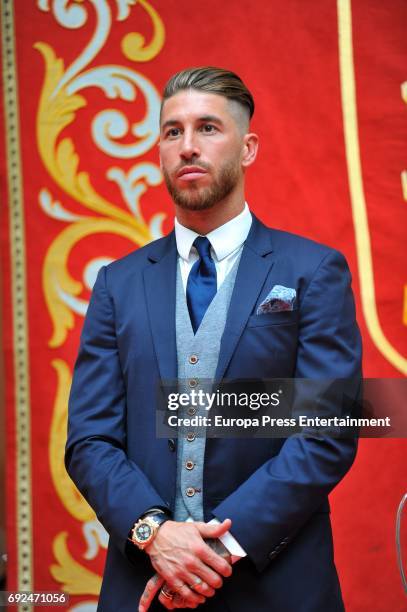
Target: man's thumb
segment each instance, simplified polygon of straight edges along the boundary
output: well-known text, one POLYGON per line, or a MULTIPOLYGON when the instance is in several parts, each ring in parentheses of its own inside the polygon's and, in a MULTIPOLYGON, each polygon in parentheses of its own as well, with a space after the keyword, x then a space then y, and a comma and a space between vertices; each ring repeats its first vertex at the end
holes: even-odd
POLYGON ((198 523, 197 526, 200 533, 203 538, 218 538, 228 531, 232 525, 232 521, 230 519, 226 519, 221 523, 198 523))

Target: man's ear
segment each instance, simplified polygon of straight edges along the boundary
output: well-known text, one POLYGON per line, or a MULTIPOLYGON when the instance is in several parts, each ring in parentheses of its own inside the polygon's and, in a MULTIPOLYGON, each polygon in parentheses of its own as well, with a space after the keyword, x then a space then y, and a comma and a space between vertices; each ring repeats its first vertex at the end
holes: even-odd
POLYGON ((257 156, 259 141, 258 135, 254 133, 246 133, 243 138, 243 146, 242 167, 246 168, 253 164, 257 156))

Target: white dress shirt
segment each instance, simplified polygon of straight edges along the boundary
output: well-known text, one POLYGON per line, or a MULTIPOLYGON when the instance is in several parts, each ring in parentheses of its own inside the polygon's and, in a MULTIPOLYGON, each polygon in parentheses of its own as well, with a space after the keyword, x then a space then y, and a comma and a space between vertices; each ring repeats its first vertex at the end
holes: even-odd
MULTIPOLYGON (((252 215, 246 202, 243 211, 231 220, 205 235, 209 240, 211 244, 211 253, 217 272, 217 288, 219 289, 228 274, 232 268, 242 249, 250 229, 252 221, 252 215)), ((175 234, 183 285, 186 293, 187 280, 189 273, 193 265, 199 258, 198 252, 193 245, 194 240, 200 235, 196 232, 180 224, 175 217, 175 234)))
MULTIPOLYGON (((219 289, 240 254, 252 223, 252 216, 246 202, 243 211, 234 218, 206 235, 211 244, 211 255, 217 271, 217 288, 219 289)), ((200 234, 182 225, 175 217, 175 234, 184 291, 186 291, 188 276, 194 263, 200 258, 193 242, 200 234)), ((219 538, 232 555, 232 563, 247 554, 229 531, 219 538)), ((214 518, 209 523, 219 523, 218 519, 214 518)))

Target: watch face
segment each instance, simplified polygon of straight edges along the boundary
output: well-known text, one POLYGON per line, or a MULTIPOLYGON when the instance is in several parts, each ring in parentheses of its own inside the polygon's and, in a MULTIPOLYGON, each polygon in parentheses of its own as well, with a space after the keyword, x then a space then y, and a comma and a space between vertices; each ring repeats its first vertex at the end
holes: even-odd
POLYGON ((143 523, 137 527, 135 531, 136 532, 136 536, 139 541, 144 542, 148 540, 152 533, 152 529, 147 523, 143 523))

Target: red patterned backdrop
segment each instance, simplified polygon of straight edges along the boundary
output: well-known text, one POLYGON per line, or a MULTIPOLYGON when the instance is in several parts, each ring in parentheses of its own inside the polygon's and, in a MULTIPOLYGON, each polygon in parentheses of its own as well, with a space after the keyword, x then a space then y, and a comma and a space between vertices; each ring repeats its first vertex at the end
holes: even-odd
MULTIPOLYGON (((180 0, 2 0, 2 28, 4 141, 0 144, 6 180, 2 181, 1 233, 7 397, 8 589, 65 590, 71 594, 70 611, 94 612, 106 545, 106 534, 63 470, 63 456, 68 390, 81 327, 95 274, 101 265, 169 231, 173 223, 172 205, 163 185, 157 157, 157 117, 162 87, 169 75, 188 65, 214 64, 232 68, 244 78, 258 103, 252 127, 261 137, 260 156, 249 176, 247 198, 253 210, 268 224, 306 235, 344 251, 353 273, 359 319, 364 339, 364 373, 371 377, 401 377, 407 373, 407 292, 404 242, 407 216, 407 81, 407 5, 404 0, 313 0, 206 1, 198 4, 180 0)), ((332 497, 337 561, 348 611, 400 612, 406 604, 396 566, 394 522, 398 502, 405 491, 406 442, 402 440, 363 440, 355 466, 332 497)))

